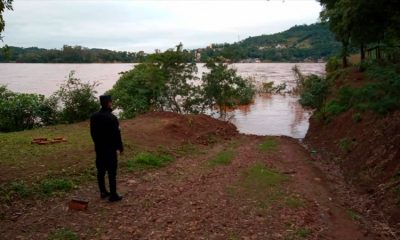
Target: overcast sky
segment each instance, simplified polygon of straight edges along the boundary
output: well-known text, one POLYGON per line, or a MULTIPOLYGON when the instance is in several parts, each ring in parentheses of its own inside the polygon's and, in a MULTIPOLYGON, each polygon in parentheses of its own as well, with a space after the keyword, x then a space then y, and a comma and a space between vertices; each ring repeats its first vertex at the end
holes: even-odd
POLYGON ((61 48, 64 44, 71 45, 79 45, 91 48, 104 48, 117 50, 140 51, 152 52, 155 48, 163 50, 173 47, 181 42, 189 49, 207 46, 212 43, 234 42, 248 37, 279 32, 286 30, 295 25, 317 23, 321 6, 314 0, 255 0, 251 1, 205 0, 200 1, 188 0, 173 1, 167 0, 150 1, 128 0, 39 0, 14 0, 13 7, 15 11, 7 11, 4 15, 6 27, 3 33, 4 43, 13 46, 29 47, 34 46, 45 48, 61 48))

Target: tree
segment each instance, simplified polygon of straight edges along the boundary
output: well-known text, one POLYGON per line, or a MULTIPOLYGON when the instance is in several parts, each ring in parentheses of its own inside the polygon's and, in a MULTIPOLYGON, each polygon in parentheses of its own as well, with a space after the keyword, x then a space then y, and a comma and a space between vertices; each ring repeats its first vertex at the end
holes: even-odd
POLYGON ((400 31, 398 27, 400 23, 400 7, 397 1, 393 0, 385 0, 381 1, 369 0, 318 0, 324 8, 321 14, 321 19, 329 23, 329 27, 335 34, 337 39, 342 42, 342 49, 343 65, 347 66, 347 59, 346 57, 348 50, 350 44, 359 46, 362 60, 365 58, 365 49, 368 44, 381 42, 390 43, 397 42, 400 35, 400 31))
POLYGON ((4 30, 5 26, 5 22, 3 18, 3 12, 7 9, 9 10, 13 10, 12 5, 13 0, 0 0, 0 40, 2 40, 2 38, 1 34, 4 30))
POLYGON ((216 105, 221 116, 224 116, 228 107, 234 107, 238 105, 242 105, 249 104, 253 99, 255 92, 254 87, 248 79, 244 79, 240 76, 238 76, 236 70, 228 67, 229 66, 218 59, 207 62, 206 67, 211 71, 208 73, 204 73, 202 79, 203 83, 202 85, 204 93, 204 102, 210 109, 214 109, 216 105))
POLYGON ((123 110, 122 116, 127 118, 135 116, 137 114, 152 110, 169 111, 180 113, 188 113, 197 112, 198 106, 195 105, 199 102, 194 99, 197 95, 198 87, 194 86, 194 82, 197 78, 195 75, 197 68, 191 53, 182 49, 182 44, 179 44, 175 50, 170 49, 162 53, 157 52, 146 57, 143 63, 136 65, 135 68, 123 74, 110 92, 115 97, 115 105, 123 110))
POLYGON ((60 120, 68 123, 72 123, 87 120, 91 115, 93 113, 98 110, 99 106, 96 96, 95 96, 97 92, 95 90, 98 84, 96 83, 84 83, 79 79, 74 76, 75 72, 71 71, 65 83, 61 85, 59 90, 55 93, 49 101, 49 103, 53 104, 55 103, 61 109, 60 114, 60 120))

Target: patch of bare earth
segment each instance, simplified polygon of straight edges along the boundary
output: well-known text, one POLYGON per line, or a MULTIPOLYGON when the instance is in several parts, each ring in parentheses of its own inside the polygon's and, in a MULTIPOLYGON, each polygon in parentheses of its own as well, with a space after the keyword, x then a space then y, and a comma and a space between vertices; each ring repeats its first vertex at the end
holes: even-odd
POLYGON ((342 240, 375 239, 373 234, 363 229, 359 223, 348 216, 347 209, 336 201, 336 194, 330 190, 329 183, 322 172, 315 168, 308 153, 295 140, 284 137, 272 137, 268 140, 275 142, 277 147, 263 151, 260 147, 267 138, 235 134, 223 123, 204 116, 193 118, 155 115, 150 123, 148 117, 139 118, 134 122, 124 122, 125 137, 136 144, 176 146, 172 144, 183 141, 194 143, 198 151, 181 155, 171 164, 161 169, 127 173, 118 176, 119 191, 124 197, 121 202, 112 203, 99 199, 96 182, 91 182, 64 196, 26 202, 20 210, 14 208, 14 214, 1 220, 0 237, 6 239, 46 239, 52 232, 62 228, 69 229, 77 234, 82 239, 287 239, 338 239, 342 240), (74 196, 80 196, 89 199, 89 210, 80 212, 68 210, 67 203, 74 196), (228 149, 234 153, 232 159, 224 164, 210 166, 209 161, 223 151, 228 149), (249 177, 253 168, 263 179, 261 183, 249 177), (146 125, 140 121, 145 121, 153 126, 146 130, 135 127, 146 125), (164 136, 176 136, 167 141, 164 136), (215 134, 216 128, 220 133, 215 134))

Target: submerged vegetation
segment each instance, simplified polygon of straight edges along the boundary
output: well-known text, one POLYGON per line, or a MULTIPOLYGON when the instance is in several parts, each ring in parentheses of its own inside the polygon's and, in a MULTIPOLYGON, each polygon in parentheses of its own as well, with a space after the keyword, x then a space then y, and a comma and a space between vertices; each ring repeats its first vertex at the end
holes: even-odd
POLYGON ((244 79, 236 74, 236 70, 230 68, 224 63, 222 59, 214 59, 209 61, 205 66, 209 69, 209 73, 204 73, 201 80, 196 76, 197 68, 190 52, 182 49, 182 45, 178 45, 175 51, 171 49, 165 52, 149 55, 143 63, 139 64, 133 69, 123 74, 114 86, 109 92, 115 98, 115 105, 122 110, 122 118, 130 118, 142 113, 154 110, 159 111, 170 111, 180 113, 203 113, 208 109, 214 109, 223 114, 227 107, 234 107, 238 105, 251 103, 255 93, 254 87, 249 79, 244 79))

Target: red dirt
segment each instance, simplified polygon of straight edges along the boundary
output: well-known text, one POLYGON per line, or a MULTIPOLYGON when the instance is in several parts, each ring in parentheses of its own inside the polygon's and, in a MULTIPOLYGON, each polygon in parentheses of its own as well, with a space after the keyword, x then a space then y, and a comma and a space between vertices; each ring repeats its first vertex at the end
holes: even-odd
MULTIPOLYGON (((328 239, 354 240, 361 239, 378 239, 374 232, 364 227, 368 224, 352 219, 348 213, 348 206, 340 201, 340 196, 334 190, 327 174, 317 169, 308 152, 295 140, 284 137, 271 138, 278 143, 278 150, 267 152, 259 151, 259 145, 264 141, 263 137, 239 135, 233 125, 204 116, 184 116, 168 113, 150 113, 131 120, 122 122, 123 136, 126 142, 132 141, 146 148, 160 146, 175 147, 180 144, 193 143, 198 151, 178 157, 170 166, 156 170, 119 174, 118 179, 119 192, 125 196, 121 202, 112 204, 99 199, 95 180, 83 185, 73 192, 59 197, 23 201, 10 206, 10 211, 0 219, 0 236, 5 239, 45 239, 53 232, 61 228, 67 228, 77 233, 81 239, 328 239), (279 194, 264 206, 260 205, 264 200, 250 194, 242 184, 247 169, 258 162, 268 168, 287 176, 287 180, 277 186, 275 192, 265 189, 259 189, 267 197, 279 194), (235 155, 230 164, 210 167, 207 162, 225 149, 233 149, 235 155), (68 211, 67 203, 76 195, 89 200, 89 211, 68 211), (293 206, 286 203, 286 199, 298 199, 293 206)), ((391 239, 381 236, 379 239, 391 239)))
MULTIPOLYGON (((347 181, 361 188, 361 193, 364 199, 370 199, 374 200, 359 210, 371 214, 371 208, 375 208, 384 211, 386 220, 395 230, 400 224, 400 207, 399 205, 400 197, 396 191, 400 186, 399 174, 400 170, 400 132, 400 112, 396 112, 384 117, 375 115, 371 113, 363 114, 361 122, 354 122, 353 117, 354 111, 348 111, 335 118, 328 124, 321 124, 313 118, 310 123, 310 128, 305 140, 310 147, 318 151, 322 158, 332 161, 340 167, 347 181), (343 144, 348 141, 350 150, 344 152, 343 144)), ((360 201, 356 201, 359 206, 360 201)))

